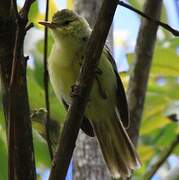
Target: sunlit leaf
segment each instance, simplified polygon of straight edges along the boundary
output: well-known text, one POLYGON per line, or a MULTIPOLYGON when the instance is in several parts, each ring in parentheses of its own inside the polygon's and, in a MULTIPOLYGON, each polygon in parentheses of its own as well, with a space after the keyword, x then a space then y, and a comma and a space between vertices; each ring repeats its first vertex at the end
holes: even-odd
POLYGON ((33 140, 34 146, 36 157, 37 167, 40 167, 43 163, 43 166, 50 167, 50 160, 48 148, 45 140, 34 130, 33 133, 33 140))
MULTIPOLYGON (((40 85, 31 77, 32 78, 28 78, 28 87, 29 95, 30 105, 31 109, 35 109, 44 108, 45 106, 45 100, 44 91, 40 85)), ((64 108, 62 104, 60 103, 59 102, 55 96, 54 95, 50 97, 51 117, 56 120, 60 122, 63 122, 64 118, 64 108)))
POLYGON ((156 129, 165 127, 166 125, 170 123, 169 119, 159 114, 158 117, 156 113, 156 116, 155 116, 152 118, 148 119, 144 119, 142 122, 142 126, 140 132, 141 135, 152 133, 152 131, 154 131, 156 129))
MULTIPOLYGON (((156 147, 157 145, 159 149, 160 148, 167 147, 172 141, 172 140, 176 138, 176 130, 177 126, 176 123, 171 123, 167 125, 163 130, 162 136, 160 137, 156 143, 156 147)), ((159 131, 161 130, 159 129, 158 129, 159 131)))
POLYGON ((4 123, 3 113, 4 112, 0 111, 0 120, 1 118, 0 125, 0 146, 1 144, 0 151, 0 179, 5 180, 7 180, 7 160, 8 162, 7 157, 7 141, 5 128, 4 123))
MULTIPOLYGON (((151 71, 151 75, 153 74, 163 76, 171 76, 175 77, 179 76, 179 56, 177 54, 175 49, 169 48, 156 48, 154 55, 153 60, 151 71)), ((133 54, 129 54, 128 57, 129 63, 131 64, 134 59, 134 55, 133 54)))
POLYGON ((55 0, 50 0, 49 3, 49 19, 52 19, 52 17, 54 14, 58 9, 57 10, 57 5, 55 0))
POLYGON ((164 84, 160 85, 160 82, 156 81, 151 81, 149 82, 148 91, 151 93, 155 93, 156 95, 163 96, 164 99, 165 97, 167 101, 167 99, 170 100, 178 99, 179 97, 178 89, 179 87, 179 83, 177 82, 177 78, 173 77, 174 78, 169 78, 165 76, 164 75, 164 80, 165 80, 164 84))
POLYGON ((129 3, 134 7, 140 10, 142 10, 144 2, 146 1, 142 0, 128 0, 129 3))
POLYGON ((150 160, 154 154, 155 153, 154 149, 150 146, 145 145, 141 144, 140 144, 138 148, 139 155, 142 162, 143 163, 146 161, 150 160))
POLYGON ((38 7, 38 1, 35 1, 32 5, 30 9, 30 11, 28 15, 28 17, 30 22, 35 22, 39 12, 38 7))
POLYGON ((67 8, 69 9, 73 9, 74 7, 74 0, 67 0, 67 8))
POLYGON ((6 146, 4 142, 1 138, 0 136, 0 142, 1 146, 0 151, 0 178, 1 180, 5 180, 9 179, 7 177, 7 151, 6 146))

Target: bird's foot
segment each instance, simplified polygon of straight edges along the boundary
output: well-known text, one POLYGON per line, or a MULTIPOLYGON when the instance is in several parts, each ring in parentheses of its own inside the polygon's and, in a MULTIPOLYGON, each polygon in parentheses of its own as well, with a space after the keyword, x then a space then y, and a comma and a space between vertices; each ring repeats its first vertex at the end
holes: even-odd
POLYGON ((72 91, 71 92, 71 97, 80 96, 80 89, 79 85, 75 85, 77 84, 71 86, 72 91))
MULTIPOLYGON (((71 88, 72 89, 71 93, 71 97, 81 96, 82 97, 81 93, 80 86, 75 84, 76 85, 72 85, 71 88)), ((88 101, 90 101, 90 97, 89 96, 88 101)))

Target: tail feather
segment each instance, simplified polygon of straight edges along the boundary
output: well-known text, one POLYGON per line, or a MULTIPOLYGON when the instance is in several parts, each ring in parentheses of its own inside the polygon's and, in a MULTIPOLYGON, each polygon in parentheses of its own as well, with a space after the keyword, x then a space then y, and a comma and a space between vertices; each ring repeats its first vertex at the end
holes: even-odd
POLYGON ((102 121, 98 121, 92 122, 95 132, 101 148, 104 159, 112 176, 115 178, 124 177, 128 177, 131 175, 131 171, 134 169, 138 168, 140 166, 140 162, 137 154, 134 147, 129 138, 121 122, 119 121, 117 115, 115 119, 113 119, 103 120, 103 123, 100 122, 102 121))
POLYGON ((127 147, 131 147, 129 148, 128 148, 130 155, 129 157, 134 157, 132 158, 131 159, 132 163, 131 165, 131 169, 136 169, 140 168, 141 164, 140 159, 139 161, 139 157, 132 142, 131 141, 131 140, 128 135, 127 132, 124 127, 121 121, 120 122, 120 117, 117 107, 116 109, 116 113, 118 120, 117 122, 121 125, 118 126, 121 128, 121 132, 123 133, 123 137, 125 138, 125 142, 127 143, 127 147))

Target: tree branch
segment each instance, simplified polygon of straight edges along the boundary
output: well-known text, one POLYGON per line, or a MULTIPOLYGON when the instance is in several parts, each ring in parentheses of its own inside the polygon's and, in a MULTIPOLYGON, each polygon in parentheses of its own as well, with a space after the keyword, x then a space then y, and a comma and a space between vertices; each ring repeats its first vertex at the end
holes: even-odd
POLYGON ((73 97, 72 103, 68 111, 63 129, 60 137, 59 142, 58 148, 53 161, 50 175, 49 180, 64 180, 72 155, 79 130, 84 111, 87 104, 90 91, 91 90, 93 81, 95 77, 95 68, 96 68, 103 49, 104 44, 110 28, 113 18, 117 5, 118 0, 109 1, 111 0, 104 0, 103 4, 100 11, 98 18, 91 36, 87 46, 85 56, 85 60, 82 66, 79 77, 76 83, 77 88, 80 95, 73 97))
POLYGON ((21 15, 23 19, 27 21, 28 19, 28 15, 30 8, 34 1, 35 3, 35 0, 26 0, 23 7, 20 11, 19 14, 21 15))
MULTIPOLYGON (((51 140, 49 134, 49 129, 50 113, 50 109, 49 96, 48 85, 49 79, 47 63, 47 59, 48 45, 48 29, 49 28, 45 27, 44 40, 44 81, 45 97, 45 102, 47 111, 46 116, 46 118, 44 122, 45 129, 46 133, 46 139, 51 160, 53 159, 53 153, 51 140)), ((49 5, 49 0, 46 1, 46 6, 45 21, 48 21, 49 5)))
POLYGON ((28 21, 27 16, 32 1, 26 1, 25 4, 28 8, 24 9, 22 15, 18 14, 16 1, 12 0, 12 4, 14 12, 16 23, 16 34, 13 55, 13 59, 10 82, 9 85, 9 99, 8 104, 9 102, 8 119, 8 138, 9 146, 8 146, 10 154, 9 155, 9 179, 16 179, 16 178, 20 180, 27 179, 31 180, 36 179, 36 175, 35 166, 33 145, 32 138, 32 130, 31 126, 29 105, 27 92, 26 77, 26 59, 23 54, 23 44, 26 31, 26 25, 28 21), (15 174, 13 173, 15 168, 15 174))
MULTIPOLYGON (((78 138, 76 142, 76 147, 73 154, 73 178, 76 179, 93 179, 94 176, 97 179, 107 180, 112 179, 109 177, 111 177, 104 161, 102 155, 100 148, 98 144, 97 138, 92 138, 87 135, 83 132, 81 132, 83 131, 79 132, 78 138), (82 161, 83 163, 82 167, 81 165, 82 161)), ((104 0, 75 0, 74 3, 74 10, 79 14, 83 16, 88 22, 90 26, 93 29, 101 6, 103 1, 104 0), (93 14, 90 13, 93 12, 93 14)), ((111 26, 107 39, 107 40, 110 44, 109 43, 111 49, 113 44, 112 39, 113 35, 112 26, 111 26)), ((101 69, 97 68, 96 71, 100 74, 102 73, 101 69)), ((103 94, 102 90, 100 94, 103 94)))
POLYGON ((167 24, 159 21, 152 17, 153 16, 148 16, 148 15, 142 12, 135 8, 124 2, 119 0, 118 4, 121 6, 122 6, 128 9, 133 11, 134 12, 151 21, 157 25, 159 25, 170 32, 175 36, 179 36, 179 31, 173 28, 167 24))
MULTIPOLYGON (((15 34, 16 26, 14 20, 11 15, 11 0, 3 0, 1 1, 0 12, 0 24, 1 22, 0 31, 0 73, 2 85, 3 103, 3 107, 5 119, 6 127, 6 131, 7 133, 8 125, 8 112, 9 106, 8 99, 9 101, 8 94, 8 90, 10 79, 11 69, 12 65, 13 51, 15 38, 15 34)), ((12 168, 9 168, 9 171, 12 176, 11 178, 9 175, 9 179, 10 178, 13 180, 14 176, 14 159, 12 155, 11 158, 11 164, 8 165, 12 168)), ((14 150, 12 149, 14 148, 8 149, 8 154, 13 154, 14 150)), ((12 142, 7 141, 9 142, 8 143, 14 145, 13 138, 12 137, 12 142)))
MULTIPOLYGON (((139 32, 137 40, 136 49, 136 53, 131 70, 128 89, 127 96, 128 94, 129 109, 131 120, 131 125, 129 129, 127 130, 130 137, 134 144, 137 145, 137 142, 139 134, 140 123, 141 121, 144 104, 145 97, 147 88, 147 84, 149 76, 152 60, 154 49, 156 39, 156 35, 158 27, 156 24, 151 21, 145 20, 147 19, 142 19, 142 21, 139 32)), ((147 15, 152 17, 152 15, 154 19, 159 19, 162 5, 162 0, 152 0, 148 1, 146 0, 144 7, 144 14, 148 14, 147 15)))
POLYGON ((172 142, 168 148, 169 149, 164 150, 159 159, 155 164, 151 166, 149 171, 145 173, 144 178, 145 176, 145 180, 150 180, 153 176, 158 170, 167 159, 171 154, 179 143, 179 136, 176 136, 176 137, 172 142))

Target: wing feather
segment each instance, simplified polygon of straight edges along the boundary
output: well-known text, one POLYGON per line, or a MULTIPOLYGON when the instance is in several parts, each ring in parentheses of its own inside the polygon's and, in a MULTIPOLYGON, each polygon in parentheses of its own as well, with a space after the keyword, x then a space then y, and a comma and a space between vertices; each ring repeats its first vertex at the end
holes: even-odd
MULTIPOLYGON (((95 136, 93 130, 93 129, 88 119, 84 116, 83 119, 82 123, 80 128, 89 136, 94 137, 95 136)), ((62 102, 66 110, 68 110, 69 105, 67 104, 63 98, 61 98, 62 100, 62 102)))
POLYGON ((120 114, 121 119, 123 124, 125 128, 128 128, 130 124, 129 113, 128 107, 127 100, 123 84, 122 83, 121 79, 117 70, 117 67, 114 59, 110 52, 109 48, 108 48, 106 44, 104 51, 105 49, 104 53, 105 52, 108 58, 108 59, 112 65, 116 76, 117 86, 118 87, 116 92, 117 96, 118 103, 117 107, 120 114))

